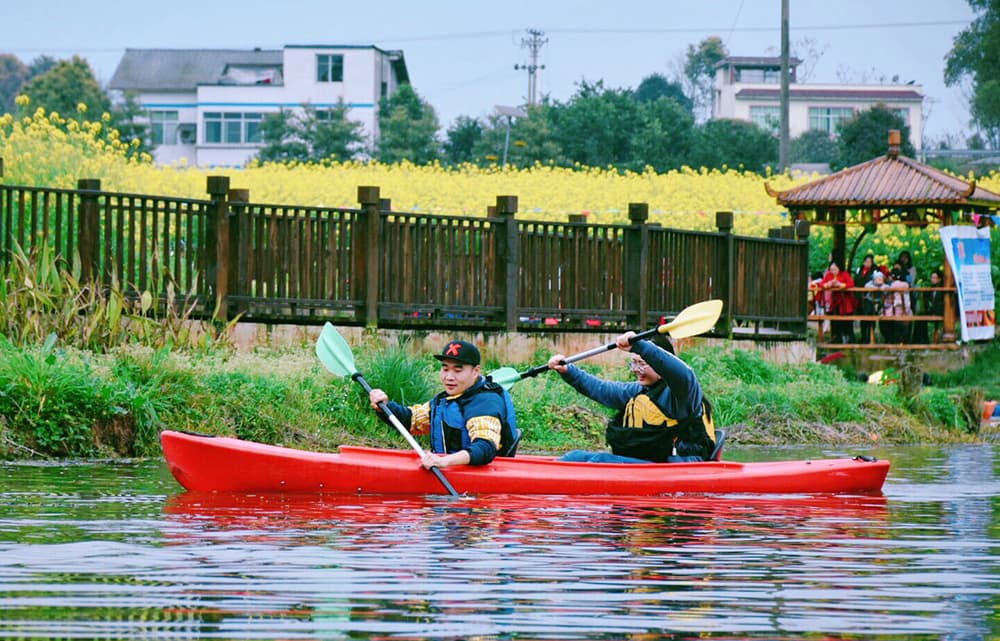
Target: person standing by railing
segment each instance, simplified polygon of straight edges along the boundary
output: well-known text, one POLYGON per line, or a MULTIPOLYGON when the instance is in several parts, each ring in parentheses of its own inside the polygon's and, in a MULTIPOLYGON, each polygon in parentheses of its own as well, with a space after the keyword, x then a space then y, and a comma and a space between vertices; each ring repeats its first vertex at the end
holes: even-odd
MULTIPOLYGON (((869 287, 876 286, 880 287, 884 284, 885 268, 875 264, 874 254, 869 253, 863 258, 862 263, 854 275, 854 284, 859 287, 869 287), (876 285, 871 284, 876 273, 881 274, 883 278, 882 282, 876 285)), ((869 311, 874 309, 872 292, 860 292, 856 295, 857 301, 857 308, 861 310, 863 315, 879 315, 881 308, 881 294, 877 294, 878 298, 878 311, 869 311)), ((859 328, 860 332, 859 343, 870 342, 876 322, 862 320, 859 328)))
MULTIPOLYGON (((884 293, 875 291, 865 291, 863 297, 862 314, 866 316, 878 316, 882 314, 884 303, 884 293)), ((860 343, 874 343, 874 333, 877 321, 863 320, 860 323, 861 334, 860 343)), ((885 276, 881 270, 874 268, 869 279, 863 287, 871 289, 877 288, 881 289, 886 287, 885 276)))
MULTIPOLYGON (((853 277, 846 271, 842 270, 840 263, 836 260, 831 260, 828 270, 820 284, 820 290, 830 291, 830 302, 827 314, 843 316, 850 316, 856 312, 856 299, 854 293, 843 290, 855 287, 853 277)), ((853 320, 849 319, 831 320, 831 326, 834 342, 846 344, 854 342, 853 320)))
MULTIPOLYGON (((889 318, 899 318, 913 315, 910 299, 909 285, 906 280, 906 273, 897 262, 893 268, 885 297, 885 304, 883 315, 889 318)), ((883 322, 883 333, 886 343, 909 343, 911 322, 906 321, 888 320, 883 322)))
MULTIPOLYGON (((913 343, 938 343, 943 322, 942 320, 921 320, 914 323, 913 343)), ((934 316, 944 316, 944 291, 924 291, 921 297, 923 315, 934 316)), ((943 276, 938 269, 931 273, 929 287, 940 288, 943 282, 943 276)))

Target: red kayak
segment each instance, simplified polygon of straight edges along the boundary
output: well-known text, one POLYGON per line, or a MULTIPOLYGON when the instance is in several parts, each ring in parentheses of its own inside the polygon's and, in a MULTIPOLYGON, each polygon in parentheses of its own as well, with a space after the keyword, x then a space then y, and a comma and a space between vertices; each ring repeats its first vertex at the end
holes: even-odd
MULTIPOLYGON (((515 458, 497 458, 487 466, 461 466, 442 470, 458 492, 468 494, 649 496, 679 493, 869 493, 881 490, 890 466, 889 461, 864 458, 850 458, 748 463, 721 461, 661 464, 620 464, 563 462, 548 456, 519 455, 515 458)), ((436 477, 421 467, 417 455, 411 451, 342 446, 337 453, 312 452, 228 438, 165 430, 160 436, 168 467, 181 486, 196 491, 362 494, 440 494, 443 488, 436 477)))

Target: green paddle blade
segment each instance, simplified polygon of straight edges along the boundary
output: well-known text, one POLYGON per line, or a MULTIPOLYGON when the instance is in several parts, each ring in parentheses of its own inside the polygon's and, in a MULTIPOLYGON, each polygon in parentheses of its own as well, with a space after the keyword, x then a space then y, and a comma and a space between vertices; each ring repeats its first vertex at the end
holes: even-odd
POLYGON ((509 391, 514 384, 521 380, 521 375, 517 370, 511 367, 503 367, 489 374, 488 377, 494 382, 502 386, 504 389, 509 391))
POLYGON ((328 322, 324 325, 315 347, 317 356, 326 368, 335 375, 343 377, 352 377, 357 371, 350 347, 333 325, 328 322))
POLYGON ((658 328, 659 333, 667 333, 673 338, 684 338, 703 334, 711 330, 719 319, 723 306, 723 301, 719 299, 714 299, 692 305, 686 308, 672 321, 663 325, 658 328))

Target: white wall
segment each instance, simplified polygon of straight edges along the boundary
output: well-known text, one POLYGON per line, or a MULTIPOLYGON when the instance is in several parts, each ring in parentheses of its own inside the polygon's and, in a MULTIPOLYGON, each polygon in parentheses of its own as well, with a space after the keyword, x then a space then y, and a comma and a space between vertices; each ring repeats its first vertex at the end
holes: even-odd
POLYGON ((397 88, 388 57, 374 48, 300 47, 286 47, 283 51, 283 84, 276 85, 200 85, 194 93, 149 92, 139 96, 140 103, 148 110, 178 110, 178 123, 195 124, 197 145, 160 145, 154 151, 154 158, 158 164, 167 164, 185 159, 189 164, 216 166, 240 166, 257 155, 260 145, 205 144, 204 112, 245 112, 268 113, 286 109, 297 109, 306 104, 319 108, 334 106, 341 100, 348 106, 348 117, 362 124, 367 146, 373 145, 377 132, 377 110, 383 78, 387 83, 390 96, 397 88), (342 55, 344 59, 344 82, 319 82, 316 78, 316 56, 320 54, 342 55))
MULTIPOLYGON (((849 107, 857 111, 868 109, 881 102, 891 109, 907 109, 909 114, 910 139, 915 149, 919 151, 922 146, 923 126, 922 101, 909 99, 893 100, 884 98, 872 99, 844 98, 832 93, 830 97, 815 96, 797 97, 792 91, 789 106, 789 123, 790 137, 795 138, 809 130, 809 107, 849 107)), ((730 83, 727 68, 720 68, 716 73, 713 109, 713 118, 727 118, 750 121, 751 106, 780 106, 780 101, 761 98, 743 99, 736 97, 739 92, 746 89, 765 89, 780 92, 780 85, 771 83, 730 83)), ((921 86, 910 85, 862 85, 793 83, 789 88, 814 92, 839 92, 847 90, 886 93, 896 92, 909 94, 915 91, 922 94, 921 86)))

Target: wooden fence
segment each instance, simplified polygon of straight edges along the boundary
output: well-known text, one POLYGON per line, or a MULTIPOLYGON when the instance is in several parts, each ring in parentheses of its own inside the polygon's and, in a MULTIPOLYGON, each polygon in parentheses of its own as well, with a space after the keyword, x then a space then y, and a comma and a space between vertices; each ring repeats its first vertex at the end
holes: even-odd
POLYGON ((696 302, 719 297, 725 301, 724 316, 715 330, 717 335, 747 334, 760 338, 801 338, 806 334, 808 255, 808 224, 774 230, 769 239, 732 235, 732 213, 718 212, 716 232, 680 231, 649 223, 646 203, 629 204, 629 224, 595 225, 576 215, 566 222, 517 220, 517 196, 499 196, 484 218, 395 212, 377 187, 359 187, 357 209, 254 203, 247 190, 231 189, 227 176, 208 177, 206 200, 102 191, 100 180, 82 179, 75 190, 0 184, 0 260, 7 261, 17 246, 28 254, 47 243, 67 268, 78 259, 81 276, 133 294, 148 290, 162 301, 168 284, 195 306, 197 317, 276 323, 316 324, 329 320, 337 324, 403 328, 477 329, 484 331, 608 331, 648 327, 696 302))

